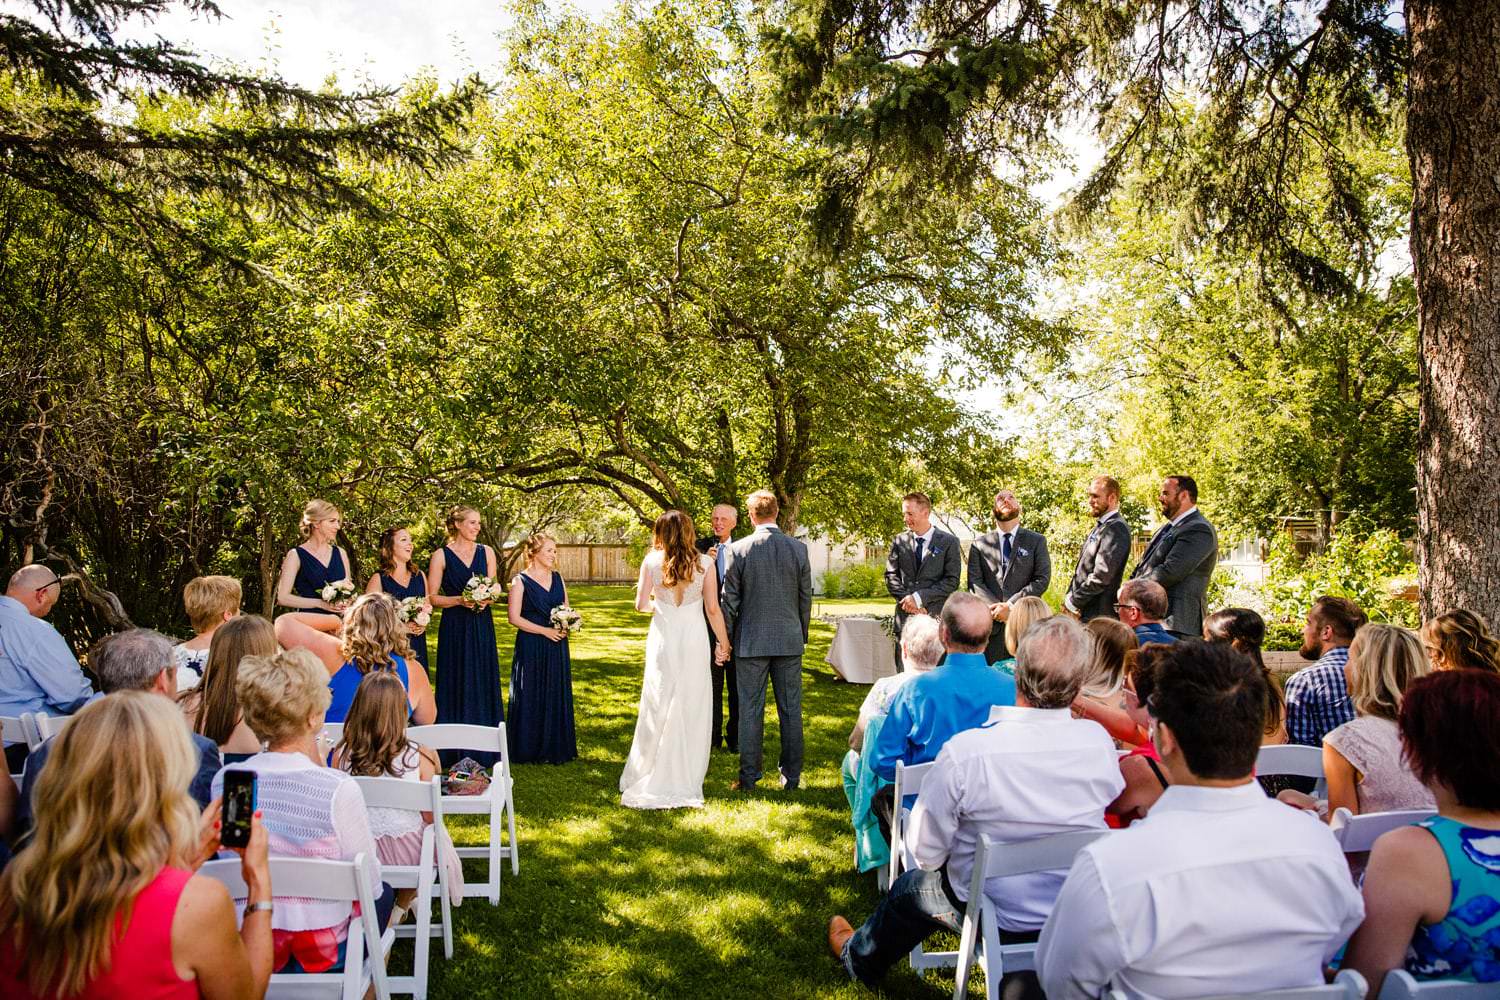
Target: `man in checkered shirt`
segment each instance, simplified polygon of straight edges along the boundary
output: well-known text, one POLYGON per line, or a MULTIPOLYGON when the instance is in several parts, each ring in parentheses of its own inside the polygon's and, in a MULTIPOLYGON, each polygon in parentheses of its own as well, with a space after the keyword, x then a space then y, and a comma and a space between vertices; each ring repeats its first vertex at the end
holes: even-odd
POLYGON ((1324 735, 1356 716, 1348 691, 1345 674, 1349 646, 1357 630, 1367 622, 1367 615, 1349 599, 1324 595, 1316 599, 1307 616, 1300 655, 1316 663, 1301 670, 1287 680, 1285 688, 1287 740, 1293 744, 1321 746, 1324 735))

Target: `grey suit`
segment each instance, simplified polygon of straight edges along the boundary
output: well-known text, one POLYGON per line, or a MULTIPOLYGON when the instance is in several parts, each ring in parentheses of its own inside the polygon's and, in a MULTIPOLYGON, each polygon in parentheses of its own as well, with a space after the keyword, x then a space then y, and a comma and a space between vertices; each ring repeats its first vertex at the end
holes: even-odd
MULTIPOLYGON (((1006 565, 1003 558, 1003 533, 998 530, 981 535, 971 545, 968 557, 968 590, 989 604, 1014 601, 1027 596, 1041 597, 1049 586, 1051 575, 1051 562, 1046 540, 1040 533, 1019 527, 1014 531, 1010 563, 1006 565)), ((1006 658, 1005 639, 1005 623, 997 621, 992 628, 992 633, 985 654, 989 663, 1006 658)))
POLYGON ((1167 591, 1169 612, 1163 623, 1165 628, 1179 638, 1201 638, 1203 620, 1206 615, 1206 592, 1217 561, 1218 545, 1217 533, 1211 523, 1196 509, 1179 524, 1164 526, 1155 534, 1130 578, 1152 580, 1163 586, 1167 591))
POLYGON ((1066 597, 1083 622, 1099 617, 1117 617, 1114 610, 1119 588, 1130 555, 1132 535, 1128 525, 1116 511, 1102 516, 1083 544, 1066 597))
POLYGON ((889 593, 898 603, 895 615, 898 634, 908 616, 899 606, 899 601, 914 593, 920 596, 922 607, 931 615, 938 616, 948 596, 958 589, 962 567, 961 548, 957 537, 934 527, 930 546, 924 550, 921 566, 916 561, 916 536, 909 531, 897 536, 890 546, 884 579, 889 593))
POLYGON ((803 761, 803 737, 801 712, 803 651, 808 638, 813 591, 807 547, 770 524, 731 544, 724 577, 721 601, 734 649, 739 703, 740 783, 746 789, 761 778, 765 697, 768 677, 774 690, 780 729, 780 770, 787 787, 798 787, 803 761))

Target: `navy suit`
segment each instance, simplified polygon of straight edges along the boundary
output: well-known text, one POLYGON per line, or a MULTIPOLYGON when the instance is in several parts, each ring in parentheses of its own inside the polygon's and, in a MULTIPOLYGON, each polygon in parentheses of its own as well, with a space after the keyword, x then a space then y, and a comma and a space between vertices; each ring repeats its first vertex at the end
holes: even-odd
MULTIPOLYGON (((732 752, 738 752, 738 688, 734 656, 732 651, 730 658, 724 665, 711 661, 713 692, 712 734, 711 743, 713 747, 725 746, 732 752), (723 706, 726 681, 728 690, 728 715, 726 723, 723 706)), ((721 544, 716 537, 708 536, 698 540, 696 544, 699 552, 706 553, 716 545, 721 544)), ((719 569, 719 562, 715 559, 716 581, 721 596, 724 582, 723 574, 719 569)), ((710 641, 711 649, 716 641, 710 628, 710 641)), ((722 543, 726 549, 733 541, 722 543)))

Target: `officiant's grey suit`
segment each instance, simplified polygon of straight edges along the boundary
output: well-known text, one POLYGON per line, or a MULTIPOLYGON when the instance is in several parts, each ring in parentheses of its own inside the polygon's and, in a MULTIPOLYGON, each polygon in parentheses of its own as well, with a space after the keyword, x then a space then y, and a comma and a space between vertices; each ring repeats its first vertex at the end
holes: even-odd
POLYGON ((1177 638, 1201 639, 1203 619, 1206 615, 1206 592, 1219 555, 1216 528, 1195 508, 1177 525, 1167 524, 1155 534, 1130 577, 1158 582, 1167 591, 1169 612, 1162 625, 1177 638))
POLYGON ((897 602, 895 617, 898 635, 908 616, 898 605, 908 595, 917 594, 925 611, 935 617, 939 616, 948 596, 958 589, 962 567, 961 547, 956 536, 934 527, 930 546, 925 546, 919 563, 916 550, 917 536, 908 530, 897 536, 890 547, 884 578, 889 593, 897 602))
POLYGON ((786 788, 798 788, 803 760, 801 655, 808 640, 813 593, 807 546, 771 525, 759 525, 752 534, 730 545, 721 600, 733 647, 739 700, 740 787, 751 788, 762 776, 762 749, 766 689, 768 677, 774 692, 780 727, 780 770, 786 788))
MULTIPOLYGON (((1027 596, 1041 597, 1047 590, 1051 577, 1051 562, 1046 540, 1040 533, 1017 526, 1013 535, 1009 562, 1004 559, 1003 534, 999 529, 979 536, 971 545, 968 557, 968 590, 989 604, 1015 601, 1027 596)), ((1005 622, 995 621, 985 653, 988 663, 1003 659, 1009 655, 1005 647, 1005 622)))

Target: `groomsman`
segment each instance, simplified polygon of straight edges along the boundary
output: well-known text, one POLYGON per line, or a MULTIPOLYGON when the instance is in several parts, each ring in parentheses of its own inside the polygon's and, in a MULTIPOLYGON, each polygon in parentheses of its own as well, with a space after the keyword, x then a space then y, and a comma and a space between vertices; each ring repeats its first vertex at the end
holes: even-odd
MULTIPOLYGON (((722 747, 733 753, 738 753, 738 690, 733 653, 726 663, 711 662, 713 693, 712 731, 711 744, 716 749, 722 747), (726 682, 728 691, 728 715, 726 723, 723 707, 726 682)), ((730 504, 719 504, 712 509, 710 521, 713 535, 697 540, 698 550, 714 558, 718 588, 722 592, 732 532, 737 525, 737 508, 730 504)))
POLYGON ((1218 541, 1215 528, 1197 508, 1197 485, 1190 476, 1169 476, 1164 480, 1159 496, 1162 515, 1169 521, 1154 535, 1130 578, 1151 580, 1162 585, 1168 593, 1168 614, 1163 623, 1166 629, 1180 640, 1201 638, 1203 620, 1206 614, 1206 592, 1218 557, 1218 541))
POLYGON ((998 529, 980 536, 972 543, 968 557, 968 590, 978 596, 987 604, 994 623, 985 653, 988 663, 1008 657, 1005 647, 1005 626, 1010 608, 1016 601, 1027 596, 1042 597, 1050 584, 1051 563, 1046 540, 1040 533, 1020 527, 1021 505, 1012 491, 1005 489, 997 493, 993 502, 993 513, 998 529))
POLYGON ((1064 609, 1085 622, 1101 616, 1115 617, 1114 606, 1131 550, 1131 531, 1119 512, 1120 490, 1118 482, 1110 476, 1098 476, 1091 482, 1087 495, 1087 504, 1097 523, 1084 542, 1064 603, 1064 609))
POLYGON ((934 526, 931 521, 931 500, 922 492, 912 492, 903 497, 902 507, 903 519, 908 531, 896 537, 890 548, 884 576, 888 592, 897 602, 895 616, 898 635, 910 615, 920 613, 938 616, 947 597, 959 588, 962 562, 960 544, 957 537, 934 526))

